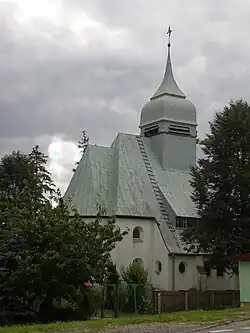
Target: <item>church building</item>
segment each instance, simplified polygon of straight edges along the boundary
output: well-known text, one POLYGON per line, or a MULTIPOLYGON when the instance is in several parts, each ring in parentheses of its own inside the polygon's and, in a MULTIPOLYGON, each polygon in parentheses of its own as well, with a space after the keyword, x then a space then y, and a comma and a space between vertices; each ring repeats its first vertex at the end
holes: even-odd
POLYGON ((162 290, 214 289, 212 290, 235 289, 236 283, 235 278, 216 270, 209 271, 204 270, 203 255, 187 253, 181 239, 182 231, 197 220, 198 216, 193 202, 190 197, 191 190, 190 183, 190 166, 196 166, 196 143, 197 131, 196 108, 186 97, 175 81, 173 73, 170 52, 171 48, 170 41, 171 30, 169 28, 169 41, 167 49, 167 63, 163 79, 159 87, 147 103, 142 107, 139 127, 140 135, 119 133, 110 147, 105 147, 93 145, 88 146, 71 180, 64 197, 67 201, 69 198, 80 214, 87 221, 93 220, 97 213, 97 203, 106 209, 107 216, 116 216, 116 222, 122 230, 129 229, 128 233, 112 253, 112 258, 119 270, 121 266, 126 266, 135 261, 141 262, 148 271, 149 275, 149 283, 162 290))

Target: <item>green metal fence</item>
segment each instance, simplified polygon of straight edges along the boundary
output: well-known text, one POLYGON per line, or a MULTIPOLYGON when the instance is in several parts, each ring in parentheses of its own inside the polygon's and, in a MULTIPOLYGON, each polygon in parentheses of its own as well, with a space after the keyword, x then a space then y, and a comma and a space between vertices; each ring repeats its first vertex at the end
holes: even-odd
POLYGON ((92 305, 93 313, 92 318, 101 318, 118 317, 136 315, 140 314, 153 313, 154 306, 153 303, 153 290, 152 285, 138 285, 132 284, 120 283, 116 285, 107 284, 103 285, 97 285, 89 287, 91 295, 92 301, 92 305))

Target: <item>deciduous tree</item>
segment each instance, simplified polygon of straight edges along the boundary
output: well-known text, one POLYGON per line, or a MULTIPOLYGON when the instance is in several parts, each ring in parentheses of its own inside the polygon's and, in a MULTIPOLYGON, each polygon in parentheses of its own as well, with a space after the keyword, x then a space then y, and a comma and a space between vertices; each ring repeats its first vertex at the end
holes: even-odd
POLYGON ((63 300, 70 306, 72 310, 84 304, 84 296, 81 285, 86 281, 102 283, 107 275, 107 270, 111 263, 110 253, 127 232, 121 232, 112 217, 103 222, 101 217, 104 213, 101 209, 93 222, 87 223, 78 215, 77 211, 66 205, 58 194, 46 168, 47 157, 39 151, 39 147, 35 147, 31 154, 13 153, 4 157, 0 163, 2 174, 0 181, 1 194, 0 199, 0 304, 0 322, 7 323, 16 321, 20 322, 22 318, 46 320, 57 320, 54 303, 63 300), (54 208, 50 199, 56 200, 59 204, 54 208), (14 196, 15 200, 8 200, 14 196))

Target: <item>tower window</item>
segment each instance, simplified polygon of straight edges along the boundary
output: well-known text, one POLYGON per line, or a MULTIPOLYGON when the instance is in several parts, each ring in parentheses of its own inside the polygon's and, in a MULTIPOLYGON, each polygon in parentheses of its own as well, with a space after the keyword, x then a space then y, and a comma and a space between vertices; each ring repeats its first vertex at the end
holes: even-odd
POLYGON ((189 126, 175 125, 174 126, 173 124, 169 126, 169 132, 175 133, 177 134, 190 135, 190 128, 189 126))
POLYGON ((159 132, 159 127, 158 125, 156 126, 149 127, 144 130, 144 133, 145 137, 151 137, 158 134, 159 132))

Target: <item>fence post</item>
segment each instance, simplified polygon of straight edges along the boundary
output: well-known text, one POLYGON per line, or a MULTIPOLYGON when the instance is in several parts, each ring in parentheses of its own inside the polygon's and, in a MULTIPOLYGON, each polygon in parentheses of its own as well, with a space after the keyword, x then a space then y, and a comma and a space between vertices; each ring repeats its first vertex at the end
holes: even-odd
POLYGON ((101 319, 104 318, 104 314, 105 300, 105 285, 102 286, 101 295, 101 319))
POLYGON ((161 312, 161 293, 159 290, 157 293, 157 313, 160 314, 161 312))
POLYGON ((135 312, 136 314, 138 310, 137 307, 137 296, 136 289, 137 285, 133 285, 133 289, 134 301, 134 306, 135 312))
POLYGON ((117 282, 115 286, 115 298, 114 313, 114 317, 116 318, 118 317, 119 301, 119 283, 117 282))
POLYGON ((157 304, 156 293, 157 295, 155 288, 152 287, 152 302, 153 306, 152 306, 153 308, 152 310, 154 315, 155 314, 157 313, 157 304))
POLYGON ((188 303, 189 297, 188 298, 189 294, 188 291, 185 291, 185 311, 188 311, 189 305, 188 307, 188 303))
POLYGON ((215 294, 214 296, 214 291, 211 291, 211 309, 213 310, 215 307, 215 296, 214 298, 215 294))

